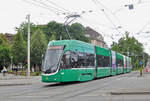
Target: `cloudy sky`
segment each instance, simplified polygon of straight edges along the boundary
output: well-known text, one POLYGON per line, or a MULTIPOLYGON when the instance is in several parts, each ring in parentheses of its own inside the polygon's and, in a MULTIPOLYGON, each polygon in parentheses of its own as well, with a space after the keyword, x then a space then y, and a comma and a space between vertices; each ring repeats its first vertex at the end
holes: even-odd
POLYGON ((105 42, 110 46, 112 43, 112 41, 118 42, 117 41, 120 37, 124 36, 125 31, 131 32, 130 33, 130 35, 136 37, 140 42, 144 44, 145 51, 150 54, 150 12, 149 14, 150 6, 150 0, 0 0, 0 32, 3 33, 10 33, 14 34, 15 32, 15 27, 19 27, 19 26, 22 22, 27 21, 26 17, 27 13, 31 15, 31 22, 35 23, 36 24, 46 24, 50 21, 54 20, 62 23, 66 20, 65 17, 70 14, 79 14, 82 16, 74 21, 74 22, 78 22, 83 24, 85 26, 89 26, 91 27, 103 35, 104 37, 105 42), (133 5, 133 9, 129 9, 129 5, 133 5))

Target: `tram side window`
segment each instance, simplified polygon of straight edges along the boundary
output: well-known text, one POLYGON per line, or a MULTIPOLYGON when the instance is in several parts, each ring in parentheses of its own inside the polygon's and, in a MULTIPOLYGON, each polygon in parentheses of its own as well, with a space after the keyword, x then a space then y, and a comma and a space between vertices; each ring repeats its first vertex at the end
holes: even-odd
POLYGON ((78 61, 78 65, 80 68, 85 67, 86 67, 86 58, 87 58, 85 53, 78 53, 79 57, 78 61))
POLYGON ((95 64, 94 54, 90 54, 86 57, 88 57, 88 62, 90 63, 89 66, 94 66, 95 64))
POLYGON ((79 52, 68 51, 62 56, 61 65, 60 64, 61 68, 67 69, 74 68, 89 68, 93 66, 94 68, 94 54, 91 54, 79 52))
POLYGON ((85 68, 91 68, 89 67, 94 66, 94 54, 83 53, 79 52, 81 53, 77 53, 79 54, 78 65, 81 69, 82 67, 85 68))
POLYGON ((103 67, 103 64, 104 56, 98 55, 97 58, 97 63, 98 67, 103 67))
POLYGON ((105 56, 104 61, 104 67, 110 67, 110 57, 109 56, 105 56))
POLYGON ((78 68, 78 61, 79 57, 78 59, 78 53, 76 52, 71 51, 73 52, 71 52, 70 63, 72 68, 78 68))
POLYGON ((111 57, 107 56, 98 55, 97 57, 98 65, 97 63, 98 67, 109 67, 110 65, 110 58, 111 57))
POLYGON ((71 68, 70 59, 70 55, 71 57, 70 51, 68 51, 65 53, 64 54, 62 57, 61 64, 61 68, 65 69, 70 68, 71 68))
POLYGON ((126 65, 127 63, 127 67, 129 67, 129 62, 127 60, 126 65))
POLYGON ((94 66, 94 54, 88 54, 87 52, 86 56, 85 65, 88 67, 94 66))
POLYGON ((130 60, 129 63, 129 67, 133 66, 132 65, 130 60))
POLYGON ((126 64, 126 67, 128 67, 128 61, 126 59, 126 63, 125 61, 126 64))
POLYGON ((123 67, 123 60, 119 59, 117 59, 117 67, 123 67))

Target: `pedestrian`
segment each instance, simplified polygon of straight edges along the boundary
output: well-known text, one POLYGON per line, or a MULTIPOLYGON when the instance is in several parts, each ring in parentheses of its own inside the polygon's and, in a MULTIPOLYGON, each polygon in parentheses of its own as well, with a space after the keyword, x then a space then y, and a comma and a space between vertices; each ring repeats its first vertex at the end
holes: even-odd
POLYGON ((140 76, 142 76, 143 72, 142 74, 143 70, 143 67, 141 65, 140 70, 140 76))
POLYGON ((18 68, 16 67, 14 68, 15 74, 17 77, 18 68))
POLYGON ((3 76, 6 76, 7 70, 5 66, 1 72, 3 73, 3 76))

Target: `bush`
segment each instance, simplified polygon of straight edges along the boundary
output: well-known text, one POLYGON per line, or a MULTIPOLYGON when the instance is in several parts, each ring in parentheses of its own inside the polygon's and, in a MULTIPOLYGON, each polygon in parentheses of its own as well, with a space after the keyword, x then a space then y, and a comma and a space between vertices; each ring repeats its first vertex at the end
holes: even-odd
POLYGON ((32 71, 31 76, 40 76, 41 74, 41 72, 33 72, 32 71))
MULTIPOLYGON (((17 71, 17 75, 23 76, 27 76, 27 74, 25 70, 20 70, 22 71, 17 71)), ((40 76, 41 74, 41 72, 31 72, 30 75, 33 76, 40 76)), ((10 70, 9 69, 8 74, 15 74, 15 71, 10 70)))

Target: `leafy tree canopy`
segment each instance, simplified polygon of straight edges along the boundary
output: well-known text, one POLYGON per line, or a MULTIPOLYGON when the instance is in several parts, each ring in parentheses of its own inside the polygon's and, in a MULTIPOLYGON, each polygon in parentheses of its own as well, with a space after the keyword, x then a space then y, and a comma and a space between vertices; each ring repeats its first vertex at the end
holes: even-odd
POLYGON ((23 39, 22 33, 20 32, 18 32, 15 36, 13 40, 13 45, 12 43, 11 51, 13 58, 13 62, 15 65, 19 65, 20 64, 24 65, 26 60, 27 54, 27 45, 25 41, 23 39))
POLYGON ((84 26, 78 23, 73 23, 75 24, 72 24, 69 31, 70 31, 71 35, 72 38, 78 40, 80 40, 86 42, 90 42, 90 39, 89 38, 85 36, 86 32, 84 26))
MULTIPOLYGON (((19 28, 16 27, 16 31, 18 32, 22 32, 21 33, 23 36, 24 40, 27 40, 28 27, 28 23, 26 22, 22 22, 24 23, 20 24, 19 28)), ((35 31, 36 29, 37 31, 37 27, 34 23, 30 23, 30 30, 31 36, 35 31)))
POLYGON ((9 46, 8 40, 5 35, 6 34, 0 34, 0 45, 5 46, 9 46))
POLYGON ((37 29, 33 35, 31 37, 31 64, 34 65, 39 65, 40 66, 41 65, 42 57, 42 56, 45 52, 47 45, 47 41, 45 36, 41 30, 39 29, 37 29))
MULTIPOLYGON (((58 23, 54 21, 49 22, 48 24, 42 25, 36 25, 32 23, 31 23, 30 27, 31 25, 30 31, 31 29, 31 35, 38 29, 40 29, 43 33, 44 34, 45 34, 47 42, 48 40, 49 42, 52 36, 56 37, 55 38, 55 40, 61 40, 59 39, 65 40, 63 39, 68 39, 67 33, 65 31, 64 27, 62 23, 58 23)), ((78 23, 73 23, 75 24, 70 25, 72 26, 68 25, 67 28, 68 29, 70 34, 71 34, 72 39, 81 40, 81 41, 90 42, 90 39, 89 38, 85 36, 85 29, 82 25, 78 23)), ((27 27, 28 23, 26 22, 25 22, 21 24, 19 28, 16 28, 18 32, 19 31, 22 33, 25 40, 27 39, 27 27)))
POLYGON ((119 39, 118 43, 113 42, 112 46, 111 44, 111 49, 118 52, 123 54, 127 56, 129 55, 132 59, 132 64, 135 65, 135 63, 140 61, 145 60, 144 63, 145 61, 145 65, 146 64, 148 57, 147 59, 148 55, 148 54, 144 52, 143 45, 137 40, 133 37, 129 37, 129 33, 127 31, 125 34, 126 36, 119 39))
POLYGON ((6 34, 0 34, 0 71, 4 66, 5 64, 5 67, 8 67, 10 63, 9 64, 10 60, 10 49, 8 41, 5 35, 6 34))

